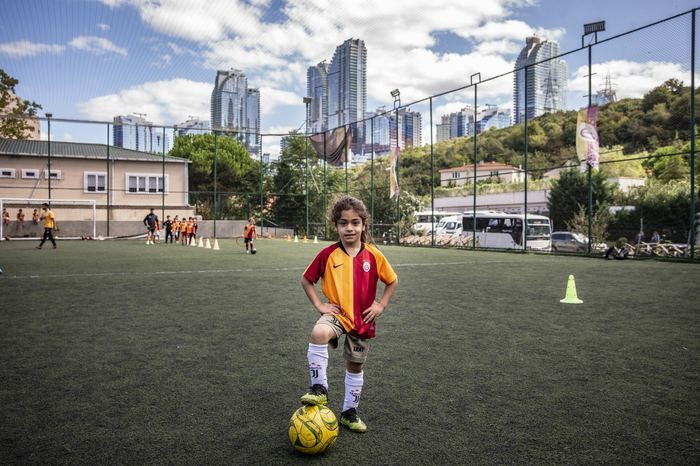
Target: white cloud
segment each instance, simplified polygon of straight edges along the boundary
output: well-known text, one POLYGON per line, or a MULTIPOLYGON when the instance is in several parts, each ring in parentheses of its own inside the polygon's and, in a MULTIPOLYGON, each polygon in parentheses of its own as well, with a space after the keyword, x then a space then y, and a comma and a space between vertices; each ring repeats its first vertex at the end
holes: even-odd
POLYGON ((119 47, 107 39, 94 36, 80 36, 73 39, 69 42, 69 45, 77 49, 86 51, 100 56, 106 52, 113 52, 126 57, 128 53, 125 48, 119 47))
POLYGON ((260 88, 261 100, 261 113, 264 115, 272 113, 280 106, 289 105, 302 105, 302 97, 294 93, 278 89, 267 87, 260 88))
POLYGON ((8 55, 12 57, 28 57, 45 53, 54 54, 60 54, 65 50, 65 46, 57 44, 50 44, 36 43, 24 40, 19 41, 4 43, 0 43, 0 54, 8 55))
MULTIPOLYGON (((382 101, 389 100, 385 95, 391 88, 400 87, 407 97, 416 98, 464 84, 467 75, 480 70, 483 77, 512 68, 512 64, 502 57, 518 52, 517 42, 536 32, 556 39, 563 30, 538 30, 521 21, 511 20, 501 27, 497 24, 510 14, 509 8, 533 4, 532 0, 436 0, 429 5, 422 0, 401 0, 337 2, 330 0, 315 0, 288 2, 282 9, 283 21, 267 23, 263 14, 265 1, 248 3, 238 0, 130 0, 144 21, 162 33, 197 43, 202 48, 203 66, 212 70, 233 68, 244 69, 250 77, 258 75, 275 86, 303 88, 306 67, 325 59, 330 60, 336 45, 351 37, 364 39, 368 49, 368 80, 370 96, 382 101), (438 54, 428 50, 436 43, 435 34, 444 31, 474 40, 477 46, 469 53, 438 54)), ((118 3, 113 0, 106 3, 112 5, 118 3)))
MULTIPOLYGON (((678 63, 650 61, 646 62, 637 62, 622 60, 615 60, 592 65, 592 71, 594 75, 592 81, 592 87, 594 93, 603 87, 605 78, 609 73, 615 86, 617 98, 638 98, 672 77, 686 82, 690 81, 690 72, 678 63)), ((588 93, 588 69, 587 65, 578 68, 568 84, 569 91, 588 93)))
POLYGON ((97 26, 101 31, 106 31, 110 29, 110 25, 108 24, 102 23, 98 23, 97 26))
POLYGON ((92 98, 79 104, 80 111, 89 118, 97 120, 112 120, 114 116, 128 114, 136 112, 147 114, 146 119, 156 124, 176 124, 186 119, 188 115, 209 115, 209 103, 212 87, 210 83, 198 82, 180 78, 170 80, 150 82, 128 88, 117 93, 92 98))

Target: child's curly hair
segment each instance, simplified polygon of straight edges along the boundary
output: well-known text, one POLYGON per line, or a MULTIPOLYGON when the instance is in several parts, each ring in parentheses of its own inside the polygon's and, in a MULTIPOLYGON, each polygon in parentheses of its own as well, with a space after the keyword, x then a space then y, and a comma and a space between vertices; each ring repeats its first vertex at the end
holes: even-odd
POLYGON ((363 229, 361 235, 361 241, 364 243, 373 243, 373 240, 369 232, 368 227, 370 220, 370 213, 363 201, 352 196, 344 195, 337 199, 329 211, 329 219, 334 226, 340 219, 343 211, 353 209, 359 216, 363 223, 363 229))

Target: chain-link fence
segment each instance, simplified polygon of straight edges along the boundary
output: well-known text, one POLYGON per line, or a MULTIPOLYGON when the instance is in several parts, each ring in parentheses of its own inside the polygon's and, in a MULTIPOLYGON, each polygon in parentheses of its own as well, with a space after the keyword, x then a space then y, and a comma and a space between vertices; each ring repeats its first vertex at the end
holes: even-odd
MULTIPOLYGON (((372 216, 370 231, 376 242, 471 248, 490 248, 586 254, 614 257, 656 255, 696 259, 698 251, 696 140, 698 107, 696 9, 611 37, 583 36, 581 48, 563 53, 556 42, 531 36, 510 69, 490 78, 477 73, 465 79, 465 86, 403 105, 397 89, 393 108, 382 108, 316 134, 307 118, 304 130, 287 134, 263 134, 258 130, 208 129, 204 126, 168 127, 124 121, 104 123, 55 118, 40 118, 46 141, 0 141, 0 193, 13 223, 16 209, 33 207, 31 200, 45 199, 57 204, 78 200, 95 200, 97 229, 107 236, 121 230, 118 223, 137 220, 149 206, 162 216, 196 217, 213 223, 212 235, 217 235, 217 222, 254 219, 262 231, 329 239, 335 237, 326 213, 338 195, 349 194, 364 200, 372 216), (271 160, 266 148, 280 140, 280 156, 271 160)), ((74 204, 72 210, 88 209, 74 204)))

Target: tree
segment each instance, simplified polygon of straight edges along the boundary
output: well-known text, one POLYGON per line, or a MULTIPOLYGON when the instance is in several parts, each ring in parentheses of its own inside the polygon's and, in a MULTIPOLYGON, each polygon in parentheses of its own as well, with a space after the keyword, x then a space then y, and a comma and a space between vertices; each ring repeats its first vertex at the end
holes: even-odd
POLYGON ((0 112, 11 117, 0 119, 0 138, 25 139, 29 138, 33 126, 25 119, 16 117, 26 117, 35 116, 38 110, 43 107, 35 102, 21 99, 15 95, 15 86, 20 82, 9 75, 2 69, 0 69, 0 112))
POLYGON ((243 145, 234 139, 225 136, 209 134, 179 136, 168 155, 188 159, 192 161, 189 171, 189 179, 190 195, 193 196, 199 212, 207 218, 230 218, 244 218, 254 213, 259 202, 260 164, 251 157, 243 145), (216 146, 217 185, 216 183, 218 213, 214 211, 214 166, 215 142, 216 146))
MULTIPOLYGON (((579 209, 580 205, 588 206, 588 187, 587 176, 576 169, 562 171, 559 179, 554 181, 548 196, 548 204, 549 214, 555 229, 565 228, 567 222, 571 220, 579 209)), ((595 170, 592 175, 592 189, 593 215, 604 204, 610 203, 616 195, 616 187, 608 182, 605 177, 599 170, 595 170)))

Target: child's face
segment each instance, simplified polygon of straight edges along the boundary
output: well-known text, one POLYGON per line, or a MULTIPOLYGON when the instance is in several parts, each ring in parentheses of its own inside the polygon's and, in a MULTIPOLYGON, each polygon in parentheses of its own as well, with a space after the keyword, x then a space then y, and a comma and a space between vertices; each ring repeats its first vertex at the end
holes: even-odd
POLYGON ((353 209, 349 209, 342 211, 340 218, 336 223, 336 227, 338 231, 342 243, 347 246, 354 246, 359 245, 361 238, 361 234, 364 228, 364 222, 357 212, 353 209))

